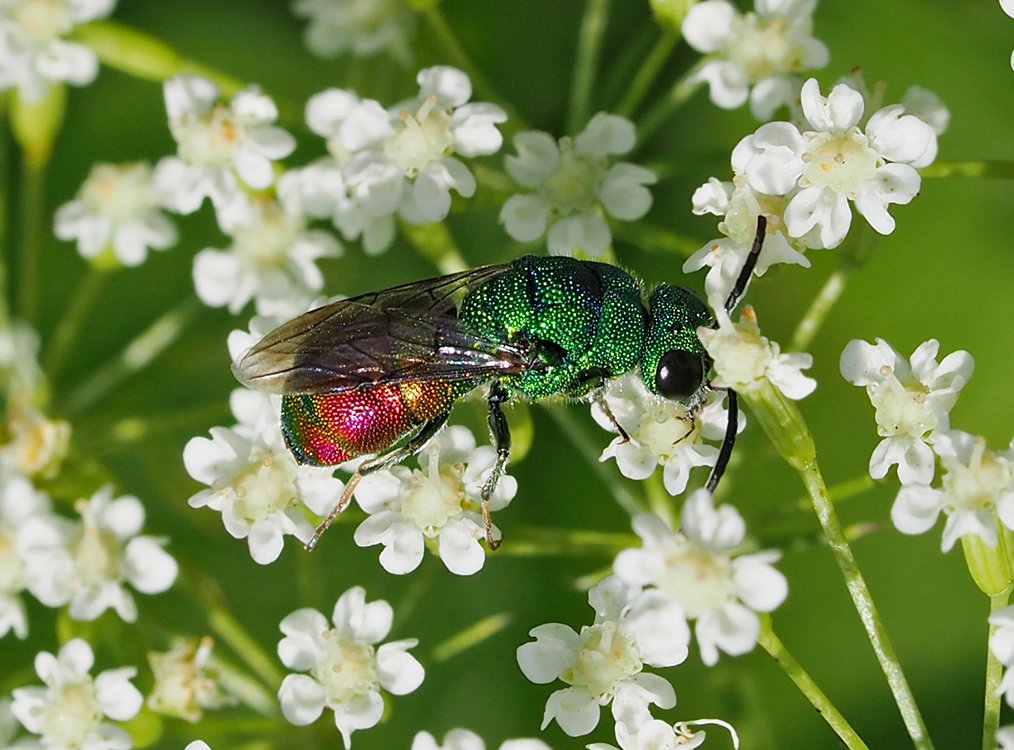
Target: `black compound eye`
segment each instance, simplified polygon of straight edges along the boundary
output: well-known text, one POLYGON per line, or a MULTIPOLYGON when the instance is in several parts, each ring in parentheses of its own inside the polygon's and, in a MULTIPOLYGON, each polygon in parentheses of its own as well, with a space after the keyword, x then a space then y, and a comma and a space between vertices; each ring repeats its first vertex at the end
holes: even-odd
POLYGON ((670 350, 660 358, 655 375, 655 381, 656 391, 662 396, 671 400, 686 400, 699 389, 703 381, 704 369, 701 355, 682 350, 670 350))

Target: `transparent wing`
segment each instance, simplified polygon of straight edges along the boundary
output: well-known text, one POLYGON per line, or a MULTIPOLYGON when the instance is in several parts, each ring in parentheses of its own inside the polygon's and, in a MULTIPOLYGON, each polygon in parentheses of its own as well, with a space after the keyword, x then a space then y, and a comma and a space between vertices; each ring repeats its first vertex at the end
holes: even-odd
POLYGON ((462 327, 457 319, 457 305, 468 292, 506 270, 510 266, 501 264, 424 280, 335 302, 297 317, 269 333, 232 366, 236 377, 246 386, 264 391, 286 394, 334 393, 377 385, 430 380, 479 380, 501 374, 518 373, 540 365, 526 346, 488 340, 462 327))

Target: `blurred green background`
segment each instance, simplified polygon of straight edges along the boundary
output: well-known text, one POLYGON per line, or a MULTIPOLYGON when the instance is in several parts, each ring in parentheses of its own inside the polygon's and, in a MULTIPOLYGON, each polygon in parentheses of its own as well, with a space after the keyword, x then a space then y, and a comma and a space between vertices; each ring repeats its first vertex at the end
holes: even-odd
MULTIPOLYGON (((389 722, 353 736, 358 748, 407 748, 415 731, 469 727, 495 748, 506 737, 540 736, 555 748, 583 747, 589 741, 613 741, 609 713, 591 737, 569 739, 554 725, 538 733, 545 700, 557 686, 530 685, 517 668, 514 653, 532 626, 556 620, 580 628, 593 615, 574 579, 608 566, 609 558, 512 555, 511 530, 539 527, 629 531, 629 520, 546 409, 564 409, 598 450, 609 442, 582 406, 532 407, 534 451, 509 469, 521 484, 514 503, 496 517, 507 542, 473 578, 456 577, 430 556, 408 577, 391 577, 377 563, 378 550, 355 547, 352 522, 338 523, 310 556, 290 538, 279 561, 263 568, 250 559, 245 543, 228 537, 216 512, 191 510, 185 501, 200 487, 185 473, 180 456, 187 439, 232 422, 226 401, 233 382, 224 337, 248 319, 203 307, 181 340, 148 368, 73 420, 76 456, 98 462, 149 510, 146 532, 166 536, 183 572, 175 589, 157 597, 139 596, 140 626, 121 630, 107 617, 89 629, 102 667, 139 663, 143 689, 149 678, 140 655, 172 632, 201 636, 209 630, 196 589, 217 594, 269 654, 276 648, 279 619, 299 607, 313 606, 329 614, 337 595, 356 583, 396 607, 394 638, 417 637, 427 677, 419 691, 394 699, 389 722), (474 648, 440 664, 430 658, 431 648, 481 617, 508 612, 511 625, 474 648), (117 442, 110 431, 120 420, 138 417, 152 429, 139 441, 117 442)), ((926 338, 939 338, 942 353, 966 348, 976 359, 977 372, 952 413, 952 426, 985 436, 995 450, 1006 446, 1012 435, 1014 228, 1010 185, 998 179, 928 178, 913 205, 892 207, 898 226, 851 281, 812 348, 818 390, 802 404, 829 484, 863 476, 877 439, 867 397, 838 376, 838 354, 849 339, 884 337, 906 356, 926 338)), ((815 13, 815 34, 831 49, 831 65, 817 74, 824 90, 838 77, 860 66, 868 82, 887 81, 886 103, 896 101, 912 83, 935 90, 951 110, 950 130, 940 139, 939 161, 1014 159, 1014 79, 1008 63, 1014 27, 997 2, 947 3, 896 0, 890 3, 824 2, 815 13)), ((893 530, 887 515, 898 485, 891 478, 839 507, 845 523, 872 522, 880 527, 853 545, 938 748, 979 747, 988 606, 964 569, 961 552, 939 553, 940 525, 924 536, 906 537, 893 530)), ((819 543, 813 513, 784 511, 802 495, 802 487, 753 425, 742 435, 722 499, 736 505, 763 546, 781 546, 790 597, 774 615, 774 629, 872 748, 908 747, 907 736, 829 551, 819 543)), ((189 57, 253 83, 299 112, 308 96, 329 86, 348 86, 388 104, 414 92, 415 69, 449 61, 424 23, 417 29, 412 69, 388 60, 316 60, 301 45, 302 25, 279 0, 122 0, 113 18, 164 39, 189 57)), ((464 48, 497 92, 534 127, 562 136, 583 2, 445 0, 439 7, 464 48)), ((837 748, 838 740, 767 655, 759 651, 705 669, 693 648, 687 663, 662 673, 673 680, 680 700, 671 720, 716 716, 734 723, 748 748, 837 748)), ((208 209, 179 220, 181 245, 108 278, 53 389, 57 416, 79 384, 157 317, 192 295, 191 260, 202 247, 226 245, 208 209)), ((175 150, 165 122, 160 86, 104 68, 93 86, 70 92, 66 120, 47 179, 48 213, 72 197, 94 161, 154 160, 175 150)), ((710 176, 729 179, 729 150, 757 125, 746 111, 718 111, 700 91, 645 147, 638 159, 667 165, 647 222, 687 235, 698 245, 717 235, 713 218, 690 215, 690 193, 710 176)), ((169 721, 156 748, 178 748, 198 736, 220 750, 260 739, 269 747, 339 747, 328 713, 314 728, 251 722, 238 710, 210 715, 197 727, 169 721)), ((810 271, 783 266, 753 285, 749 298, 768 337, 787 343, 797 320, 838 261, 835 251, 817 251, 810 271)), ((645 1, 613 1, 592 110, 608 109, 657 33, 645 1)), ((357 293, 431 275, 435 269, 399 240, 391 250, 367 263, 359 246, 349 243, 343 258, 323 264, 330 292, 357 293)), ((45 246, 38 327, 45 341, 64 314, 87 269, 72 246, 50 237, 45 246)), ((479 265, 521 253, 497 225, 495 206, 452 215, 448 223, 468 262, 479 265)), ((54 615, 32 602, 29 640, 0 643, 0 686, 36 683, 30 660, 39 649, 55 650, 54 615)), ((617 259, 649 281, 681 281, 681 258, 660 249, 617 243, 617 259)), ((17 155, 5 144, 13 233, 6 258, 17 286, 17 155)), ((296 118, 282 122, 301 142, 294 166, 320 153, 321 143, 296 118)), ((664 69, 657 95, 697 58, 682 46, 664 69)), ((482 433, 479 407, 464 405, 455 414, 482 433)), ((707 746, 728 746, 717 730, 707 746)), ((700 290, 701 275, 685 282, 700 290)))

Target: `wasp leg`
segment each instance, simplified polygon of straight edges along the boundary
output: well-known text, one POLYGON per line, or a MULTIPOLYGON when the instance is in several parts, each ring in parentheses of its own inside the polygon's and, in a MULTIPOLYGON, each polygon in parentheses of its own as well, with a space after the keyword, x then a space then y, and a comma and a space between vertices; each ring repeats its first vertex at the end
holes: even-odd
POLYGON ((481 491, 481 505, 487 543, 490 550, 495 550, 500 544, 503 538, 494 538, 489 506, 490 499, 500 478, 504 472, 511 450, 511 437, 508 423, 500 405, 509 399, 509 393, 499 381, 493 381, 487 397, 488 405, 488 424, 491 441, 497 455, 494 466, 481 491))
POLYGON ((762 249, 767 225, 767 218, 763 215, 758 215, 755 236, 753 243, 738 277, 724 304, 725 309, 730 314, 745 291, 757 262, 762 249))
POLYGON ((351 499, 353 493, 363 476, 398 463, 417 453, 431 440, 447 421, 450 412, 446 412, 424 423, 415 435, 400 447, 363 462, 347 482, 341 497, 315 529, 314 533, 304 546, 307 551, 313 551, 323 534, 339 513, 343 511, 351 499))
POLYGON ((621 437, 623 443, 628 443, 630 439, 629 435, 619 423, 610 408, 603 394, 604 383, 595 391, 594 398, 596 402, 621 437))
POLYGON ((729 402, 726 432, 714 467, 705 486, 708 491, 713 493, 725 471, 735 443, 738 429, 738 401, 736 392, 731 389, 726 389, 729 402))

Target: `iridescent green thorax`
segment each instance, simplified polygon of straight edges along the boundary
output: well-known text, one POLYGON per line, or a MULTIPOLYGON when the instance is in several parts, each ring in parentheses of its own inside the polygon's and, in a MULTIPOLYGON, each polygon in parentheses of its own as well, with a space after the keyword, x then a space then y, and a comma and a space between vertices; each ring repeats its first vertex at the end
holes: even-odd
POLYGON ((678 350, 699 354, 704 362, 704 375, 709 368, 709 360, 697 334, 698 327, 712 324, 712 318, 709 308, 696 294, 686 288, 661 283, 649 297, 650 320, 647 327, 641 361, 641 372, 643 380, 650 391, 657 393, 655 375, 660 359, 667 351, 678 350))
POLYGON ((514 261, 508 270, 479 287, 465 297, 459 310, 459 318, 463 325, 485 336, 510 342, 534 345, 539 359, 545 366, 502 378, 504 384, 530 398, 537 399, 555 395, 582 396, 606 379, 619 376, 635 367, 641 357, 647 318, 638 284, 630 275, 612 265, 560 257, 529 257, 514 261))

